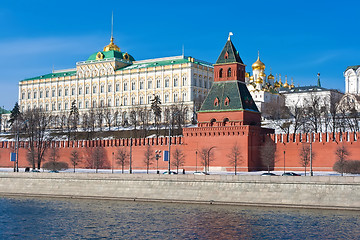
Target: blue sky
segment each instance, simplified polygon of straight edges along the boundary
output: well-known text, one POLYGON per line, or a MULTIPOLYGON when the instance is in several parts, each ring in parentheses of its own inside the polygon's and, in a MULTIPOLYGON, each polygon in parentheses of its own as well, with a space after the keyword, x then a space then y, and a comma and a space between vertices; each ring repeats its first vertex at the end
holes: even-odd
POLYGON ((86 60, 91 54, 100 50, 109 43, 111 27, 111 12, 114 11, 114 32, 115 42, 122 50, 131 54, 136 60, 181 55, 183 44, 185 49, 185 55, 214 63, 221 51, 231 30, 234 34, 232 40, 247 67, 246 71, 251 71, 251 64, 256 61, 258 49, 262 60, 266 65, 266 72, 279 73, 283 76, 294 77, 295 86, 316 84, 317 72, 321 72, 321 80, 324 87, 338 89, 344 92, 344 80, 343 73, 347 66, 360 64, 360 51, 357 10, 358 1, 241 1, 126 1, 24 1, 2 0, 0 7, 0 71, 0 81, 2 88, 0 105, 10 110, 18 99, 18 82, 23 79, 49 73, 54 69, 74 68, 77 61, 86 60))

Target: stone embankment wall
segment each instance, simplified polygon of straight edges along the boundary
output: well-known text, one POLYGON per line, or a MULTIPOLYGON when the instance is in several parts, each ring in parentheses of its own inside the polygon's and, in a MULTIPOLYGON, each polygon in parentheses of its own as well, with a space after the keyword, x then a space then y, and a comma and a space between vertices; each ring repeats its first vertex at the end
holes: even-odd
POLYGON ((121 174, 41 173, 0 173, 0 196, 29 196, 52 197, 106 199, 140 201, 184 202, 193 203, 221 204, 290 207, 305 208, 319 208, 360 210, 360 177, 338 177, 334 176, 300 177, 241 176, 215 175, 204 176, 190 175, 171 175, 121 174))

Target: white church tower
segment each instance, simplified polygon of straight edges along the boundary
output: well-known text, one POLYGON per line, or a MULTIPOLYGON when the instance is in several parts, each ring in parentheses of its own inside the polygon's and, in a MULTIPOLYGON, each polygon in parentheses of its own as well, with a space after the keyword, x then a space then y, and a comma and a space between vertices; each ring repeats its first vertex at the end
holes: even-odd
POLYGON ((349 93, 353 94, 360 95, 360 65, 356 65, 356 66, 348 66, 344 73, 345 81, 345 93, 349 93))

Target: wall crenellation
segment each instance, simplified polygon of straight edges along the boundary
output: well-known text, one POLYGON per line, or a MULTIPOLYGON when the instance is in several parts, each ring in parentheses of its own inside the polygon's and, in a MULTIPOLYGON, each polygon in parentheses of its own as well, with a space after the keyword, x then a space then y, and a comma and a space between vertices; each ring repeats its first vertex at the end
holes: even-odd
POLYGON ((326 132, 324 133, 300 133, 292 134, 269 134, 270 138, 276 143, 298 143, 311 142, 315 143, 338 142, 336 143, 343 142, 356 142, 360 140, 360 136, 359 132, 336 132, 334 133, 330 132, 326 132))
MULTIPOLYGON (((50 141, 50 147, 55 148, 77 148, 98 147, 121 147, 119 146, 129 147, 130 145, 134 147, 139 146, 151 145, 152 146, 164 146, 168 145, 169 137, 159 137, 155 138, 135 138, 131 139, 127 138, 118 139, 100 140, 85 140, 63 141, 50 141)), ((0 141, 0 148, 12 148, 14 149, 16 145, 16 141, 0 141)), ((171 137, 171 145, 181 145, 183 141, 182 136, 171 137)), ((29 148, 29 141, 19 141, 19 148, 29 148)))

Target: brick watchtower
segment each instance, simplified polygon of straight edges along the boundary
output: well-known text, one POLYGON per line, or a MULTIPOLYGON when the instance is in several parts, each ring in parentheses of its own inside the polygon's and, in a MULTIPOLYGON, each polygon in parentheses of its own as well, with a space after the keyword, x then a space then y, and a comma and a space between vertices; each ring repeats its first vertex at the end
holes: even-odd
POLYGON ((248 90, 245 83, 245 66, 238 53, 229 36, 229 37, 223 49, 214 66, 214 82, 198 114, 198 127, 215 126, 228 126, 251 125, 260 126, 261 120, 261 115, 254 102, 251 95, 248 90))
POLYGON ((212 166, 223 169, 234 169, 233 165, 229 164, 229 160, 227 156, 231 153, 234 146, 241 150, 242 161, 241 166, 241 171, 251 171, 261 169, 261 163, 259 157, 259 148, 266 133, 272 133, 272 130, 261 128, 261 115, 250 94, 245 83, 245 66, 229 37, 214 67, 214 82, 198 113, 198 126, 193 128, 183 128, 183 146, 189 147, 194 152, 187 155, 196 157, 192 160, 193 166, 197 165, 196 156, 199 152, 203 158, 205 151, 210 157, 210 149, 214 155, 213 158, 212 166))

